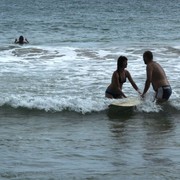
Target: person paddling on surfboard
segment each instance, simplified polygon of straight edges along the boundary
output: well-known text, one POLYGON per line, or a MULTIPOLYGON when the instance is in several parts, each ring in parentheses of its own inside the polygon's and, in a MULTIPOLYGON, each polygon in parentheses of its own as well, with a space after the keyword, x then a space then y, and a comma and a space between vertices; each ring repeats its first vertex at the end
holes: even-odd
POLYGON ((142 96, 143 97, 144 97, 148 90, 150 86, 151 83, 155 92, 155 99, 159 102, 163 102, 168 100, 172 93, 172 90, 167 78, 165 72, 161 66, 157 62, 153 61, 153 55, 151 51, 145 51, 143 55, 143 59, 145 64, 147 65, 146 70, 147 78, 145 83, 144 90, 142 96))
POLYGON ((20 36, 18 41, 16 38, 14 43, 22 45, 22 44, 26 44, 29 43, 27 39, 22 36, 20 36))
POLYGON ((122 88, 123 84, 127 81, 125 80, 128 79, 135 90, 140 94, 141 94, 137 86, 133 80, 130 73, 129 72, 126 68, 127 68, 127 61, 128 61, 127 57, 123 56, 120 56, 117 61, 117 70, 113 72, 111 83, 107 88, 105 94, 106 97, 109 98, 116 98, 114 99, 122 98, 126 98, 126 95, 123 93, 122 88))

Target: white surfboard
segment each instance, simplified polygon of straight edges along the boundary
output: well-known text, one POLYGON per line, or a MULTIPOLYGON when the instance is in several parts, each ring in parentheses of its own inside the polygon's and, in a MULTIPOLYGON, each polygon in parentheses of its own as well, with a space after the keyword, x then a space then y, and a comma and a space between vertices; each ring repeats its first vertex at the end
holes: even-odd
POLYGON ((141 100, 139 98, 135 97, 130 97, 128 98, 127 98, 115 100, 110 104, 110 106, 123 107, 128 107, 126 108, 130 107, 134 107, 140 104, 141 104, 141 100))

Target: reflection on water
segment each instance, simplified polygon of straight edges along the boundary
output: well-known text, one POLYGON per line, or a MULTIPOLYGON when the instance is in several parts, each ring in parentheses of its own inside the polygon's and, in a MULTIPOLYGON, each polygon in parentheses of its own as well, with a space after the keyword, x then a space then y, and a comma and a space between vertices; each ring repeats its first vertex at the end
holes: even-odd
POLYGON ((110 119, 115 119, 113 120, 118 119, 124 120, 122 119, 129 119, 132 115, 133 117, 134 111, 134 107, 123 108, 121 107, 114 107, 112 106, 107 109, 107 114, 110 119))
POLYGON ((112 139, 117 142, 116 146, 117 147, 113 149, 118 152, 121 157, 121 159, 126 165, 126 167, 135 167, 134 170, 139 173, 145 172, 144 177, 149 178, 150 174, 152 179, 157 177, 164 178, 176 178, 178 173, 177 154, 179 154, 178 145, 173 143, 174 139, 178 140, 176 136, 176 126, 174 121, 178 120, 173 118, 175 116, 168 111, 162 111, 158 113, 143 113, 133 112, 130 114, 125 112, 124 116, 121 116, 121 113, 115 115, 112 112, 108 114, 112 139))
POLYGON ((21 109, 6 108, 0 110, 0 115, 5 118, 0 119, 0 125, 1 147, 0 151, 1 157, 1 162, 0 177, 16 177, 16 179, 52 179, 88 179, 178 179, 180 159, 179 158, 179 150, 180 144, 179 139, 180 135, 179 120, 179 113, 173 114, 168 111, 164 111, 157 113, 144 113, 133 111, 127 113, 113 114, 104 111, 97 113, 82 114, 68 111, 64 111, 60 113, 46 113, 43 111, 21 109), (14 168, 9 170, 9 166, 14 168))
POLYGON ((161 176, 166 176, 166 172, 170 171, 169 167, 173 168, 172 167, 176 170, 176 164, 174 161, 174 155, 176 154, 172 154, 172 149, 174 149, 171 145, 171 139, 174 138, 175 133, 174 128, 175 130, 173 119, 167 114, 163 112, 160 112, 162 113, 152 115, 146 116, 145 117, 144 127, 146 128, 146 134, 144 144, 144 148, 143 157, 145 161, 145 165, 149 167, 152 172, 156 172, 157 173, 164 171, 161 176))

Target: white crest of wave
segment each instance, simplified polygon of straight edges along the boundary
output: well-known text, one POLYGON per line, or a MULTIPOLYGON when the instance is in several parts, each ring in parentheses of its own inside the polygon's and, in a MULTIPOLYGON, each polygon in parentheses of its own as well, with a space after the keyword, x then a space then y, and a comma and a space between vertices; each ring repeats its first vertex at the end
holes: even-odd
POLYGON ((102 98, 90 98, 92 97, 85 98, 81 98, 73 97, 75 98, 70 97, 66 98, 66 97, 61 98, 56 96, 54 97, 31 97, 16 95, 17 96, 13 95, 12 96, 6 97, 0 100, 1 102, 1 106, 4 105, 8 105, 14 108, 18 108, 21 107, 30 109, 34 109, 43 110, 47 112, 60 112, 64 110, 74 111, 80 113, 84 114, 92 112, 98 112, 107 109, 107 101, 102 98))
POLYGON ((147 95, 143 100, 141 104, 137 106, 138 113, 139 112, 144 112, 148 113, 153 112, 159 112, 163 109, 162 108, 160 104, 156 104, 158 103, 155 101, 153 93, 148 93, 147 95))
POLYGON ((137 106, 137 111, 140 112, 144 112, 148 113, 153 112, 157 112, 157 113, 161 111, 162 109, 162 107, 155 102, 157 101, 152 102, 154 101, 145 100, 144 102, 143 100, 143 103, 137 106))
MULTIPOLYGON (((72 111, 84 114, 94 112, 98 112, 106 110, 113 100, 104 98, 105 97, 98 98, 90 97, 84 98, 86 97, 61 97, 57 96, 51 97, 38 96, 34 97, 17 95, 12 95, 8 97, 1 97, 0 102, 0 106, 6 105, 10 106, 14 108, 22 108, 42 110, 48 112, 60 112, 65 110, 72 111)), ((139 112, 144 112, 148 113, 153 112, 160 112, 162 109, 161 105, 159 105, 148 98, 147 98, 139 105, 137 106, 136 110, 139 112)))

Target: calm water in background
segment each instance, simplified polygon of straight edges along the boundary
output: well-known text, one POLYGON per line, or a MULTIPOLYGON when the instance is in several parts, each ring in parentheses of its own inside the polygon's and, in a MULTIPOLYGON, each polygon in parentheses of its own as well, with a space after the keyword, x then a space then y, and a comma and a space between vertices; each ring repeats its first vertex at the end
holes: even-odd
MULTIPOLYGON (((18 1, 2 0, 0 8, 1 25, 0 32, 0 81, 1 85, 0 92, 0 179, 110 179, 179 179, 180 160, 179 156, 180 138, 180 127, 179 122, 180 108, 179 89, 180 73, 180 48, 179 44, 180 36, 180 4, 178 0, 170 1, 159 1, 151 0, 147 2, 138 0, 133 1, 102 1, 94 0, 90 1, 76 0, 61 1, 55 0, 28 0, 18 1), (118 109, 109 109, 110 100, 104 98, 104 92, 111 79, 112 72, 116 69, 116 61, 119 55, 124 55, 128 57, 128 68, 139 88, 143 89, 146 76, 145 67, 141 56, 145 50, 151 50, 154 54, 154 59, 163 66, 173 89, 173 93, 169 102, 162 105, 157 105, 152 102, 153 90, 149 90, 146 101, 141 105, 129 112, 123 112, 118 109), (22 46, 12 44, 18 36, 23 35, 29 40, 30 44, 22 46)), ((127 81, 124 85, 124 92, 130 96, 138 96, 127 81)))

